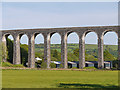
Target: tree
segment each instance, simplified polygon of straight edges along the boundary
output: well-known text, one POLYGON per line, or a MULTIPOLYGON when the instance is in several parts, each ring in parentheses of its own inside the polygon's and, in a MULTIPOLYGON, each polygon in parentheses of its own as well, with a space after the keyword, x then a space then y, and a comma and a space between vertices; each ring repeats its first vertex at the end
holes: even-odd
POLYGON ((7 61, 7 57, 8 53, 6 45, 3 43, 2 44, 2 61, 5 62, 7 61))
POLYGON ((78 57, 79 57, 79 49, 77 48, 73 50, 73 54, 78 57))
POLYGON ((116 59, 113 55, 108 52, 108 50, 105 50, 104 53, 104 60, 107 61, 116 60, 116 59))
POLYGON ((53 57, 58 58, 58 51, 55 49, 53 52, 53 57))
POLYGON ((20 49, 21 53, 21 62, 25 67, 26 65, 26 64, 28 61, 28 45, 24 44, 22 45, 21 43, 20 47, 21 51, 20 49))
POLYGON ((7 39, 7 51, 8 49, 7 61, 10 61, 8 62, 13 63, 13 41, 8 38, 7 39))

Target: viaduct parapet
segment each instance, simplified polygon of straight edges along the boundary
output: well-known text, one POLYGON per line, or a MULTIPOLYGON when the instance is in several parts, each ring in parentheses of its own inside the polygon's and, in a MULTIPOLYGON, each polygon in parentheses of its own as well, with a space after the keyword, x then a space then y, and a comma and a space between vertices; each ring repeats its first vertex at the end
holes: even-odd
POLYGON ((91 32, 95 32, 97 34, 98 38, 98 67, 100 68, 104 68, 104 64, 103 49, 103 37, 107 32, 112 31, 116 32, 116 33, 118 36, 118 59, 120 62, 120 26, 96 26, 92 27, 76 27, 58 28, 53 28, 35 29, 27 29, 9 30, 3 30, 2 33, 2 41, 6 46, 6 38, 8 35, 12 35, 14 39, 13 50, 13 64, 21 64, 20 51, 20 39, 22 35, 26 34, 28 37, 28 67, 33 68, 35 67, 35 53, 34 46, 35 38, 37 35, 38 34, 42 34, 44 38, 44 62, 45 60, 47 64, 47 68, 50 68, 50 63, 51 59, 50 54, 50 41, 51 37, 54 33, 58 33, 61 37, 61 61, 63 65, 64 68, 67 68, 67 38, 70 33, 75 32, 76 32, 79 37, 79 68, 81 69, 85 67, 85 37, 87 33, 91 32))

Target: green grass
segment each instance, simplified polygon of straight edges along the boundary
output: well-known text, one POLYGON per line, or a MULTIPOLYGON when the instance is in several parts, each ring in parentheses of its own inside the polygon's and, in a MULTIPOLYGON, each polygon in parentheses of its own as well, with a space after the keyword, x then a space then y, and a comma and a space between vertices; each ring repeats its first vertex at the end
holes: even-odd
POLYGON ((25 67, 21 64, 14 65, 8 62, 2 62, 2 67, 25 67))
POLYGON ((99 71, 101 70, 95 71, 82 71, 64 70, 31 70, 3 70, 2 73, 2 87, 5 88, 114 88, 118 86, 118 71, 99 71))

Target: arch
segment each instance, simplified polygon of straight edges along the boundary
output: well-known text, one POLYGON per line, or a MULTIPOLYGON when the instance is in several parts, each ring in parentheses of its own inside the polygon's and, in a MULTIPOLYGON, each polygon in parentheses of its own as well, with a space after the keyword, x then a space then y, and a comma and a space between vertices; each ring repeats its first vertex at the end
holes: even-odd
POLYGON ((36 67, 39 67, 40 69, 40 65, 44 60, 44 37, 42 33, 36 33, 34 34, 35 36, 35 50, 34 48, 35 52, 35 58, 40 58, 42 60, 37 60, 39 61, 35 60, 36 67))
POLYGON ((85 36, 85 40, 85 44, 97 44, 98 42, 97 38, 98 40, 98 38, 97 34, 94 32, 87 32, 85 36), (86 41, 87 39, 88 41, 87 43, 86 41), (95 37, 94 38, 94 36, 95 36, 95 37))
POLYGON ((11 63, 13 63, 13 43, 14 43, 14 38, 13 35, 9 33, 4 34, 2 38, 2 42, 3 42, 3 48, 4 48, 4 51, 5 53, 2 54, 7 54, 7 57, 6 56, 4 56, 3 61, 5 61, 5 62, 7 61, 11 63), (9 57, 7 58, 7 57, 9 57), (8 51, 8 52, 7 51, 8 51), (7 52, 7 53, 6 52, 7 52))
POLYGON ((68 38, 67 36, 67 54, 68 64, 68 68, 71 68, 78 67, 77 64, 71 64, 71 61, 76 62, 80 61, 79 60, 79 37, 77 33, 75 32, 71 32, 67 33, 68 38))
POLYGON ((115 31, 111 29, 109 29, 102 32, 102 37, 104 37, 104 35, 108 32, 115 32, 117 35, 118 37, 118 33, 115 31))
POLYGON ((34 34, 35 36, 35 44, 40 44, 39 43, 40 41, 41 39, 38 38, 42 38, 42 42, 43 44, 44 42, 44 37, 42 33, 36 33, 34 34), (37 40, 37 41, 36 42, 36 40, 37 40), (38 42, 38 43, 37 43, 37 42, 38 42))
POLYGON ((68 31, 67 33, 66 31, 67 37, 72 33, 74 33, 78 35, 79 37, 78 32, 74 31, 68 31))
POLYGON ((28 46, 28 35, 24 34, 20 34, 20 43, 23 44, 27 44, 28 46))
POLYGON ((90 30, 88 30, 84 32, 82 36, 83 41, 84 40, 87 34, 91 32, 94 32, 97 36, 98 38, 98 35, 96 31, 90 30))
POLYGON ((21 64, 24 64, 22 65, 27 66, 28 60, 28 42, 29 40, 27 35, 23 33, 21 33, 20 35, 19 33, 20 39, 20 50, 21 60, 21 64))
MULTIPOLYGON (((85 33, 85 38, 84 36, 85 40, 85 61, 98 61, 98 36, 96 32, 92 31, 89 31, 85 33)), ((94 67, 94 65, 92 64, 85 63, 86 68, 87 67, 91 67, 90 66, 94 67)), ((97 66, 96 67, 97 69, 97 66)))
MULTIPOLYGON (((104 55, 104 61, 112 61, 117 60, 118 56, 118 35, 116 31, 110 30, 108 32, 107 30, 104 34, 103 38, 104 48, 104 53, 103 51, 104 55), (109 59, 109 57, 110 57, 110 58, 109 59)), ((105 69, 106 67, 104 63, 105 69)))
MULTIPOLYGON (((57 61, 61 62, 61 35, 59 33, 55 32, 53 33, 52 33, 50 38, 50 42, 51 48, 50 46, 51 50, 50 49, 51 52, 51 61, 57 61)), ((60 67, 56 65, 56 68, 58 68, 60 67)), ((52 66, 51 65, 51 67, 52 67, 52 66)))
POLYGON ((58 33, 52 33, 51 35, 51 44, 60 44, 61 43, 61 35, 58 33), (52 40, 53 38, 54 40, 53 42, 52 40), (60 43, 58 43, 59 41, 60 43), (59 40, 59 38, 60 38, 60 39, 59 40), (56 39, 56 40, 55 41, 55 39, 56 39))
POLYGON ((67 43, 70 43, 71 41, 72 40, 72 43, 78 42, 79 44, 79 35, 75 32, 70 32, 68 33, 67 34, 67 43), (71 39, 71 40, 69 40, 69 38, 71 39), (71 38, 70 37, 72 36, 72 38, 71 38), (77 38, 76 40, 74 39, 77 38))

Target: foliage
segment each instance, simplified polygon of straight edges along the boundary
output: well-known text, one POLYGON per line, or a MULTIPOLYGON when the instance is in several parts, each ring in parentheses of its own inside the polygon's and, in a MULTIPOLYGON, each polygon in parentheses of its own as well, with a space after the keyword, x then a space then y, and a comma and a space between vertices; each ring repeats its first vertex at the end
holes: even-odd
POLYGON ((94 67, 84 67, 84 69, 97 69, 94 67))
POLYGON ((12 64, 8 62, 2 62, 2 67, 13 67, 13 64, 12 64))
POLYGON ((13 41, 8 38, 7 39, 7 46, 8 54, 7 61, 10 61, 8 62, 13 63, 13 41))
POLYGON ((47 65, 45 61, 44 60, 41 64, 41 68, 47 68, 47 65))
POLYGON ((63 64, 60 64, 59 68, 63 68, 63 64))
POLYGON ((2 67, 25 67, 21 64, 14 65, 9 62, 2 62, 2 67))
POLYGON ((59 52, 55 49, 56 50, 51 50, 51 60, 54 61, 61 61, 61 53, 59 52))
POLYGON ((52 63, 50 63, 50 67, 52 68, 56 68, 56 64, 52 63))
POLYGON ((79 61, 79 57, 76 56, 72 53, 68 53, 67 57, 68 55, 68 61, 79 61))
POLYGON ((28 61, 28 45, 24 44, 21 44, 20 47, 21 51, 20 49, 21 55, 21 63, 25 66, 28 61))
POLYGON ((111 54, 110 54, 108 50, 105 50, 104 53, 104 60, 107 61, 116 60, 116 58, 111 54))
POLYGON ((112 63, 114 68, 117 69, 118 69, 118 65, 119 61, 118 60, 114 60, 112 63))
POLYGON ((5 62, 6 62, 8 54, 8 52, 7 48, 3 42, 1 48, 2 46, 2 61, 5 62))
POLYGON ((72 67, 72 69, 79 69, 76 67, 72 67))

